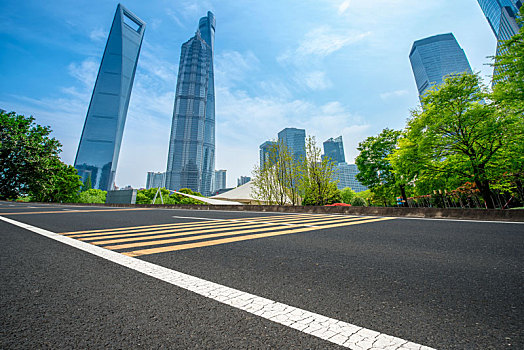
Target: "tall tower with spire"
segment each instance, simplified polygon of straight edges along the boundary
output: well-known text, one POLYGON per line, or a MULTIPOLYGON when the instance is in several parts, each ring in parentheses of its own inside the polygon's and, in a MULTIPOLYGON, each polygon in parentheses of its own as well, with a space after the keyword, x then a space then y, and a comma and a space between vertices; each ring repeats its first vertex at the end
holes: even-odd
POLYGON ((206 17, 201 18, 199 22, 199 28, 194 36, 182 45, 177 82, 168 156, 166 178, 166 188, 173 190, 177 190, 181 188, 189 188, 194 191, 207 195, 211 194, 211 184, 214 171, 215 157, 215 104, 213 58, 215 23, 214 13, 208 12, 206 17))

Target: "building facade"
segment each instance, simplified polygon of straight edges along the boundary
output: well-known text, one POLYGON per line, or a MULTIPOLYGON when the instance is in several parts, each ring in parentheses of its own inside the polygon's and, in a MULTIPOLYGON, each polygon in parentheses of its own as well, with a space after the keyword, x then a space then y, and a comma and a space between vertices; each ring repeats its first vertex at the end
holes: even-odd
POLYGON ((445 77, 449 75, 460 74, 465 72, 472 73, 472 71, 464 51, 458 43, 453 34, 450 33, 446 34, 442 34, 415 41, 413 45, 409 57, 420 98, 424 95, 426 91, 434 86, 442 84, 445 77))
POLYGON ((107 191, 113 188, 124 127, 132 88, 145 28, 145 23, 119 3, 116 11, 98 73, 80 140, 74 165, 83 181, 90 177, 93 188, 107 191))
POLYGON ((165 172, 148 172, 147 175, 146 185, 146 189, 157 188, 161 188, 165 187, 165 172))
POLYGON ((277 147, 277 142, 271 141, 267 141, 260 145, 259 149, 260 158, 259 163, 260 167, 261 167, 268 162, 271 162, 271 153, 274 152, 276 145, 277 147))
POLYGON ((249 182, 250 180, 251 182, 251 177, 245 176, 241 176, 241 177, 237 179, 237 187, 245 184, 249 182))
POLYGON ((342 136, 335 138, 331 138, 327 140, 323 143, 324 153, 323 158, 328 158, 336 164, 345 162, 345 158, 343 144, 342 136))
POLYGON ((367 190, 367 187, 361 184, 356 178, 356 176, 359 172, 358 168, 355 164, 339 163, 335 168, 334 179, 339 181, 337 185, 338 188, 341 189, 348 187, 352 189, 353 191, 357 192, 361 192, 367 190))
POLYGON ((305 129, 290 128, 286 128, 278 133, 278 142, 281 143, 287 147, 290 153, 295 160, 304 159, 306 158, 305 141, 305 129))
POLYGON ((214 87, 213 56, 215 25, 215 16, 209 11, 207 16, 200 19, 199 28, 194 37, 182 45, 177 82, 166 173, 166 187, 171 190, 176 190, 182 188, 189 188, 194 191, 207 195, 211 194, 212 182, 215 160, 215 104, 214 87))
POLYGON ((518 0, 477 0, 492 29, 496 38, 499 40, 508 40, 520 30, 516 19, 519 9, 522 5, 522 1, 518 0))
POLYGON ((213 193, 215 193, 220 190, 226 188, 227 172, 227 170, 215 170, 214 175, 214 180, 213 193))

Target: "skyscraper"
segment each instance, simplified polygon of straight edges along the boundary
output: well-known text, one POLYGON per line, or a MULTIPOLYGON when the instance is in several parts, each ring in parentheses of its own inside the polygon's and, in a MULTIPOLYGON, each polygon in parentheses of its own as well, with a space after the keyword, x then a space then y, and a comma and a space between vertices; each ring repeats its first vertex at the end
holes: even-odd
POLYGON ((227 187, 226 182, 227 170, 215 170, 214 179, 215 182, 213 188, 213 192, 214 192, 218 191, 227 187))
POLYGON ((145 23, 124 7, 119 4, 113 21, 100 66, 87 114, 74 165, 84 182, 90 176, 93 189, 110 190, 114 182, 124 127, 126 119, 130 96, 145 28, 145 23))
POLYGON ((340 163, 335 167, 334 178, 336 180, 338 180, 337 187, 341 189, 348 187, 352 189, 353 191, 357 192, 361 192, 367 190, 367 187, 361 184, 356 178, 356 176, 359 172, 357 165, 355 164, 340 163))
POLYGON ((306 155, 305 144, 305 129, 290 128, 286 128, 278 133, 278 142, 288 147, 289 152, 293 157, 296 161, 301 158, 305 159, 306 155))
POLYGON ((260 145, 260 159, 259 164, 261 168, 267 162, 271 161, 271 152, 276 151, 275 147, 277 146, 277 142, 271 141, 267 141, 260 145))
POLYGON ((508 40, 514 35, 518 33, 519 29, 518 23, 516 21, 516 16, 522 4, 522 0, 477 0, 488 21, 495 35, 498 40, 508 40))
POLYGON ((148 172, 147 175, 146 185, 146 189, 157 188, 161 188, 165 187, 165 172, 148 172))
POLYGON ((331 138, 327 140, 323 143, 324 153, 323 157, 327 157, 336 164, 345 162, 345 158, 343 144, 342 136, 335 138, 336 139, 331 138))
POLYGON ((166 188, 173 190, 184 188, 188 188, 206 195, 211 194, 211 183, 214 171, 215 155, 215 109, 213 59, 214 36, 215 30, 215 16, 209 11, 207 16, 200 19, 199 28, 194 36, 182 46, 177 83, 169 148, 166 179, 166 188))
POLYGON ((466 72, 471 73, 472 71, 466 56, 462 48, 460 47, 453 34, 450 33, 446 34, 442 34, 415 41, 413 45, 409 56, 420 98, 431 87, 442 84, 446 75, 458 74, 466 72))

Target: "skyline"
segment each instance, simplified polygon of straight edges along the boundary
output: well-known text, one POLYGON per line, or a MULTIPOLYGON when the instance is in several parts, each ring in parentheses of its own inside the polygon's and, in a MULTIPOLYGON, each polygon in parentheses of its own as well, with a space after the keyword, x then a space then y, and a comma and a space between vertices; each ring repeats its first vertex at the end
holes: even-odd
MULTIPOLYGON (((147 6, 133 0, 122 4, 148 24, 131 99, 117 175, 117 186, 145 187, 147 171, 165 171, 178 58, 181 44, 194 34, 194 23, 210 9, 221 22, 217 34, 215 60, 217 119, 216 169, 228 169, 228 187, 240 176, 250 176, 252 169, 258 162, 260 144, 275 137, 278 131, 286 127, 304 128, 308 135, 316 136, 318 146, 328 138, 343 135, 348 163, 356 157, 356 145, 368 136, 375 135, 385 127, 402 128, 411 108, 418 106, 418 96, 408 57, 413 41, 432 35, 452 32, 464 49, 474 71, 480 71, 483 77, 492 74, 486 56, 495 55, 496 41, 476 0, 455 4, 451 1, 397 1, 393 4, 382 1, 342 1, 304 2, 302 6, 252 3, 248 10, 231 2, 182 2, 178 7, 161 1, 161 6, 147 6), (248 13, 260 13, 254 18, 248 13)), ((14 53, 0 57, 2 66, 11 68, 1 73, 0 108, 34 116, 39 124, 50 125, 63 145, 62 160, 72 164, 92 91, 112 15, 117 2, 80 2, 74 6, 60 1, 44 5, 32 0, 23 5, 8 0, 0 17, 7 25, 1 29, 3 52, 14 53), (52 62, 47 57, 48 47, 58 48, 52 62), (42 35, 30 32, 31 27, 42 27, 42 35), (27 14, 23 23, 18 11, 27 14)))

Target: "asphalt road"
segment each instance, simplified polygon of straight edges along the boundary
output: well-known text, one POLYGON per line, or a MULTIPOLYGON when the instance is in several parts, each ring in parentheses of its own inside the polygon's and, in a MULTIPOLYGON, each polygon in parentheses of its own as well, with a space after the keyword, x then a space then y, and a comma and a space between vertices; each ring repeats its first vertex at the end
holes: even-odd
MULTIPOLYGON (((179 210, 137 210, 94 207, 39 205, 0 202, 0 216, 73 237, 158 265, 288 305, 438 349, 524 349, 524 224, 513 223, 404 219, 381 220, 324 215, 307 217, 294 214, 179 210), (191 241, 168 230, 173 224, 191 231, 191 241), (274 235, 280 231, 266 222, 279 222, 287 226, 288 234, 274 235), (325 223, 335 227, 321 228, 325 223)), ((207 298, 0 220, 0 348, 97 348, 312 349, 340 348, 335 344, 207 298)))

